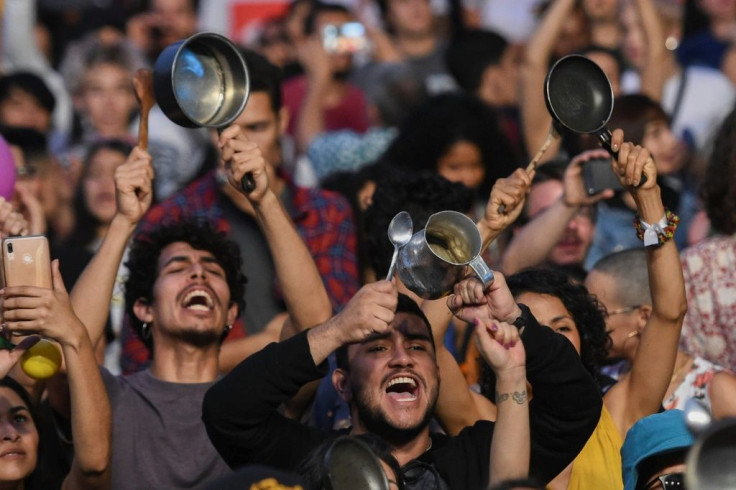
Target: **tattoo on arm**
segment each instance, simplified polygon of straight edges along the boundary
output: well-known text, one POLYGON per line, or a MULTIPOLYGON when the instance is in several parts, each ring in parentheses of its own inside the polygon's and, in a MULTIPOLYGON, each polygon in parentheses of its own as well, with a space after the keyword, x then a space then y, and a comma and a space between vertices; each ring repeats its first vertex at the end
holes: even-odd
POLYGON ((528 391, 524 390, 519 392, 516 391, 512 393, 502 393, 496 392, 495 395, 496 405, 500 404, 511 398, 516 404, 520 405, 527 402, 527 392, 528 391))

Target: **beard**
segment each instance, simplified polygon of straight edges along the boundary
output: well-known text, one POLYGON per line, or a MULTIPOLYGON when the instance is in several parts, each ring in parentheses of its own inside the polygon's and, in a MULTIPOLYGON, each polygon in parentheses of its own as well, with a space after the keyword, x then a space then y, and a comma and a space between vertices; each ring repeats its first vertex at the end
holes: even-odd
POLYGON ((193 328, 188 328, 173 334, 173 336, 186 343, 196 347, 207 347, 213 344, 218 344, 221 342, 223 335, 223 331, 205 330, 200 330, 193 328))
POLYGON ((439 385, 435 385, 434 389, 428 393, 429 402, 421 419, 414 425, 407 427, 399 427, 389 420, 386 414, 370 396, 364 386, 359 383, 354 383, 354 401, 363 427, 369 432, 379 436, 388 442, 398 446, 414 439, 427 427, 432 419, 438 396, 439 385))

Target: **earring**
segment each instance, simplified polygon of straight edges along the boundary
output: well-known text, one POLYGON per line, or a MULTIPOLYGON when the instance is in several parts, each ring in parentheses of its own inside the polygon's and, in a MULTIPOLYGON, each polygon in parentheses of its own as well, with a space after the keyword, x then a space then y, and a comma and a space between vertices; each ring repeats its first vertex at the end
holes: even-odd
POLYGON ((223 333, 226 335, 232 330, 233 326, 231 323, 230 325, 226 325, 226 326, 223 333))
POLYGON ((630 339, 636 336, 640 335, 640 333, 638 330, 634 330, 627 335, 627 339, 630 339))
POLYGON ((141 335, 143 339, 147 339, 151 337, 150 327, 148 323, 144 322, 141 327, 141 335))

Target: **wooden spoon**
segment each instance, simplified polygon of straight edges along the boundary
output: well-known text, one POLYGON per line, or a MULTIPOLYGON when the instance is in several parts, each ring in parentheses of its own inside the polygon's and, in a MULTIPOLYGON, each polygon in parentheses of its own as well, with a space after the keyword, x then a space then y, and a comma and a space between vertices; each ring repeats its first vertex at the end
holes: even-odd
POLYGON ((155 103, 155 99, 153 89, 153 71, 146 69, 140 69, 134 74, 133 81, 136 97, 140 106, 140 118, 138 142, 138 146, 143 150, 147 150, 148 144, 148 118, 150 110, 155 103))

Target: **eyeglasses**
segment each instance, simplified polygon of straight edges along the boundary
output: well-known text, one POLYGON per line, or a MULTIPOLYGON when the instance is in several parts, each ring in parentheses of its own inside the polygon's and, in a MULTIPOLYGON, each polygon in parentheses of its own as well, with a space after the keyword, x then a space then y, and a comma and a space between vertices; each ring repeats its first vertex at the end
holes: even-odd
POLYGON ((646 488, 648 490, 652 490, 660 488, 667 490, 677 489, 678 490, 684 490, 686 489, 684 481, 684 473, 680 472, 676 473, 672 473, 661 475, 651 482, 649 484, 646 488), (661 484, 661 487, 657 486, 657 483, 661 484))
POLYGON ((641 305, 634 305, 630 306, 624 307, 609 311, 607 311, 605 317, 607 318, 616 315, 631 312, 641 308, 643 306, 641 305))

